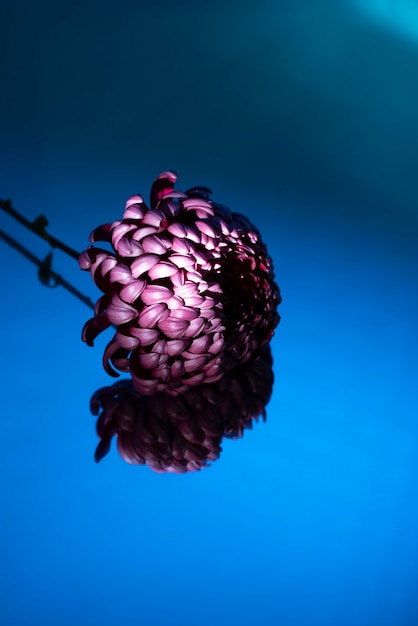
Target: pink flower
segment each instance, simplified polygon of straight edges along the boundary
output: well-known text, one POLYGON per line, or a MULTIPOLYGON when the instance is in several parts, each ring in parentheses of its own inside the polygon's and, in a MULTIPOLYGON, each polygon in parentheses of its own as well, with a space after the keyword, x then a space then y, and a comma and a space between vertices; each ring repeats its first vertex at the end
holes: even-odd
POLYGON ((91 242, 104 241, 113 246, 113 251, 91 246, 80 255, 80 267, 91 272, 94 282, 104 294, 96 303, 95 315, 83 328, 83 339, 90 346, 98 334, 113 325, 117 331, 105 349, 104 366, 109 375, 118 376, 118 371, 130 372, 136 392, 148 395, 162 391, 176 395, 202 383, 213 383, 237 363, 244 363, 259 351, 270 339, 279 320, 277 307, 281 300, 279 290, 274 280, 272 263, 258 230, 243 216, 213 202, 206 188, 193 188, 184 193, 173 191, 176 173, 164 171, 153 183, 149 210, 141 196, 133 196, 127 201, 123 219, 93 230, 91 242))
POLYGON ((98 416, 97 431, 100 440, 95 453, 96 461, 100 461, 109 450, 112 437, 116 435, 118 451, 124 460, 133 464, 145 464, 155 471, 182 473, 201 469, 218 458, 221 452, 221 441, 223 437, 237 438, 242 436, 244 430, 252 428, 253 421, 262 415, 265 420, 265 407, 271 396, 273 381, 271 351, 269 346, 264 346, 257 357, 237 366, 228 372, 217 382, 199 385, 176 397, 163 392, 148 396, 137 394, 131 380, 124 380, 98 390, 91 399, 91 411, 98 416))

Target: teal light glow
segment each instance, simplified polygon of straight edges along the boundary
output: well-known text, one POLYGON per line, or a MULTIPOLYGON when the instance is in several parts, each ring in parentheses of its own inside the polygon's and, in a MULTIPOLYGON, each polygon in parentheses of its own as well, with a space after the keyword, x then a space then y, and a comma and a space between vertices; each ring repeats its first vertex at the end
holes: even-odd
POLYGON ((418 0, 350 0, 351 3, 373 21, 382 27, 395 33, 407 39, 411 39, 418 43, 418 0))

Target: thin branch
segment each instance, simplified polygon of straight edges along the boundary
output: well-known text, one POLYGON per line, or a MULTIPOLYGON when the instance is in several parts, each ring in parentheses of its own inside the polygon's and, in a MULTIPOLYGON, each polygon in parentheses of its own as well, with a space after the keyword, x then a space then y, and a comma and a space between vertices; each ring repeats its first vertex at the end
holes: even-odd
POLYGON ((33 222, 27 219, 12 207, 11 200, 0 200, 0 208, 27 228, 49 243, 52 248, 59 248, 68 255, 78 260, 79 256, 79 253, 56 238, 47 233, 46 228, 48 224, 47 218, 43 215, 39 215, 33 222))
POLYGON ((52 254, 51 253, 43 260, 40 259, 32 253, 25 247, 18 242, 0 229, 0 238, 2 239, 12 247, 19 252, 33 263, 39 268, 38 275, 41 282, 48 287, 57 287, 59 284, 89 307, 94 310, 94 305, 92 301, 58 274, 51 269, 52 254))

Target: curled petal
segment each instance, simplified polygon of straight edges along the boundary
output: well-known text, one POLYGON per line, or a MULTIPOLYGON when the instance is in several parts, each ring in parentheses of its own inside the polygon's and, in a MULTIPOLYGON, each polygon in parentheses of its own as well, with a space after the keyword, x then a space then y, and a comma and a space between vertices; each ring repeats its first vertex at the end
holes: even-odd
POLYGON ((149 370, 156 368, 159 363, 160 359, 160 355, 154 352, 150 352, 152 353, 140 354, 139 357, 139 361, 142 367, 149 370))
POLYGON ((184 364, 182 361, 176 360, 172 365, 170 370, 171 378, 172 379, 176 379, 181 378, 185 373, 185 369, 184 364))
POLYGON ((111 241, 111 230, 113 225, 111 222, 106 224, 102 225, 97 228, 93 230, 89 238, 91 243, 98 241, 102 241, 109 242, 111 241))
POLYGON ((136 318, 138 314, 137 310, 131 306, 124 302, 115 294, 112 299, 111 303, 107 306, 107 316, 110 322, 115 325, 124 324, 136 318))
POLYGON ((143 223, 155 228, 159 228, 161 224, 164 219, 164 214, 159 211, 156 208, 155 210, 151 212, 147 212, 144 216, 143 221, 143 223))
POLYGON ((185 303, 183 299, 176 295, 171 297, 167 300, 167 306, 168 306, 170 310, 170 315, 172 311, 177 311, 183 307, 184 307, 185 303))
POLYGON ((154 328, 157 323, 167 318, 169 315, 168 306, 164 303, 155 303, 143 309, 138 318, 138 324, 143 328, 154 328))
POLYGON ((168 300, 168 305, 170 309, 170 317, 188 321, 189 322, 197 318, 199 314, 197 309, 183 305, 176 308, 170 306, 173 299, 168 300))
POLYGON ((174 252, 184 255, 193 255, 195 249, 193 244, 185 239, 174 236, 172 243, 171 250, 174 252))
POLYGON ((178 223, 171 224, 167 229, 170 234, 174 237, 181 238, 179 239, 187 237, 187 227, 181 223, 176 222, 178 223))
POLYGON ((186 372, 198 372, 205 366, 208 361, 210 357, 206 354, 202 355, 190 355, 195 358, 189 358, 184 360, 184 365, 186 372))
POLYGON ((189 389, 199 385, 203 384, 205 380, 205 376, 204 372, 199 372, 191 376, 185 377, 182 379, 186 385, 189 389))
POLYGON ((176 268, 181 268, 194 269, 196 264, 196 260, 195 260, 194 256, 178 254, 172 254, 170 257, 170 261, 178 267, 176 268))
POLYGON ((88 249, 87 249, 80 254, 79 259, 79 265, 80 269, 85 270, 91 269, 90 268, 92 263, 88 249))
POLYGON ((150 235, 142 239, 142 246, 145 253, 150 253, 158 255, 162 255, 166 253, 170 246, 170 241, 156 235, 150 235))
MULTIPOLYGON (((132 237, 135 242, 141 242, 141 247, 142 245, 142 240, 151 236, 155 233, 156 233, 157 229, 153 226, 141 226, 141 228, 136 230, 137 231, 133 231, 132 237)), ((142 250, 142 246, 140 249, 142 250)))
POLYGON ((186 301, 187 305, 191 307, 201 307, 204 302, 204 298, 197 294, 187 298, 186 301))
POLYGON ((164 171, 157 177, 152 186, 150 196, 150 204, 152 209, 155 209, 159 201, 161 200, 174 189, 174 186, 177 179, 177 174, 173 171, 164 171))
POLYGON ((171 339, 179 339, 184 337, 189 325, 189 321, 170 317, 159 322, 158 326, 163 333, 171 339))
POLYGON ((201 309, 211 309, 213 312, 213 309, 215 305, 215 301, 213 298, 209 297, 205 297, 203 303, 202 301, 201 309))
POLYGON ((203 318, 199 317, 191 321, 185 333, 187 337, 195 337, 201 333, 204 329, 206 324, 206 322, 203 318))
POLYGON ((139 378, 134 374, 132 375, 132 379, 135 390, 140 394, 147 395, 152 395, 157 391, 158 381, 154 379, 145 379, 142 374, 139 378))
POLYGON ((179 422, 179 431, 189 442, 198 444, 203 442, 205 438, 204 432, 192 417, 191 419, 186 419, 179 422))
POLYGON ((139 339, 131 334, 127 335, 121 332, 117 332, 115 337, 120 346, 125 349, 130 351, 136 348, 139 344, 139 339))
POLYGON ((103 364, 104 368, 109 375, 113 377, 118 377, 119 373, 112 368, 109 362, 113 354, 114 354, 120 349, 120 345, 116 339, 112 339, 107 345, 103 357, 103 364))
POLYGON ((94 313, 95 311, 95 316, 99 316, 99 314, 105 311, 108 305, 111 301, 113 296, 109 293, 104 295, 97 300, 95 306, 94 313))
POLYGON ((141 296, 143 302, 147 305, 151 305, 157 303, 165 302, 173 295, 171 291, 167 287, 156 285, 151 284, 146 287, 143 292, 141 296))
POLYGON ((181 339, 174 339, 167 342, 167 352, 169 356, 176 356, 180 354, 190 348, 191 340, 183 338, 181 339))
POLYGON ((199 210, 205 217, 213 215, 214 211, 213 207, 210 202, 203 200, 199 198, 190 198, 185 200, 184 200, 182 204, 185 209, 195 211, 199 210))
POLYGON ((143 254, 133 261, 131 265, 131 272, 135 279, 147 272, 159 262, 159 256, 155 254, 143 254))
POLYGON ((133 304, 141 295, 146 285, 146 281, 142 280, 136 280, 126 285, 121 289, 120 294, 120 299, 129 304, 133 304))
POLYGON ((198 244, 202 243, 201 242, 201 234, 199 230, 195 227, 192 225, 190 225, 186 227, 186 235, 188 239, 198 244))
POLYGON ((170 262, 165 261, 161 261, 152 267, 149 271, 149 277, 153 280, 157 280, 163 278, 167 278, 172 276, 178 272, 178 268, 170 262))
POLYGON ((189 348, 189 352, 196 355, 206 353, 208 349, 211 344, 211 337, 207 335, 203 335, 195 339, 194 339, 189 348))
POLYGON ((137 328, 130 326, 130 332, 133 337, 137 338, 141 346, 147 346, 155 343, 159 336, 159 331, 154 329, 148 328, 137 328))
POLYGON ((128 199, 126 203, 124 215, 124 219, 132 219, 139 220, 143 218, 144 214, 147 210, 146 206, 141 195, 134 195, 128 199))
POLYGON ((176 295, 182 298, 186 301, 192 296, 196 295, 198 292, 197 288, 195 283, 189 281, 182 286, 176 289, 176 295))
POLYGON ((211 346, 208 350, 209 353, 214 354, 218 354, 223 350, 225 343, 224 338, 220 333, 216 333, 215 335, 216 339, 213 342, 211 346))
POLYGON ((118 245, 122 237, 126 237, 126 234, 135 230, 136 230, 136 225, 129 222, 121 221, 117 226, 113 228, 112 233, 112 244, 116 251, 118 249, 118 245))
POLYGON ((119 241, 118 245, 116 249, 117 253, 122 257, 127 258, 136 258, 142 253, 142 249, 139 243, 138 243, 132 238, 122 237, 119 241))
POLYGON ((116 266, 111 269, 110 274, 110 281, 114 283, 118 283, 123 285, 127 284, 131 282, 133 277, 130 268, 126 265, 119 262, 116 266))
POLYGON ((87 321, 83 328, 82 333, 82 340, 89 346, 94 346, 94 340, 98 335, 109 327, 111 323, 105 313, 102 313, 87 321))
POLYGON ((153 369, 152 376, 159 381, 157 389, 161 390, 165 387, 164 383, 169 383, 171 373, 170 368, 167 363, 160 363, 153 369))
POLYGON ((197 228, 199 229, 201 233, 203 233, 209 237, 210 237, 215 240, 216 234, 214 230, 211 225, 206 222, 203 222, 198 220, 196 223, 197 228))

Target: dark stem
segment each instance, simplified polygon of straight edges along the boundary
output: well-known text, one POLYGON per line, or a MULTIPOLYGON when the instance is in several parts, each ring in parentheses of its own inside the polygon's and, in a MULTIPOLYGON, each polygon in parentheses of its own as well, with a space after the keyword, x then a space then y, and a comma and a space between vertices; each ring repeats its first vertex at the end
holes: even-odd
POLYGON ((49 243, 52 248, 59 248, 68 255, 77 260, 79 257, 79 253, 56 238, 52 236, 45 230, 48 225, 47 218, 43 215, 38 216, 33 222, 27 219, 12 207, 11 200, 0 200, 0 208, 27 228, 49 243))
MULTIPOLYGON (((40 259, 18 242, 0 229, 0 238, 2 239, 28 259, 39 268, 38 275, 41 282, 46 286, 53 287, 60 285, 88 306, 94 310, 94 305, 92 301, 58 274, 51 269, 52 253, 51 253, 43 260, 40 259)), ((76 258, 78 259, 78 253, 76 258)))

